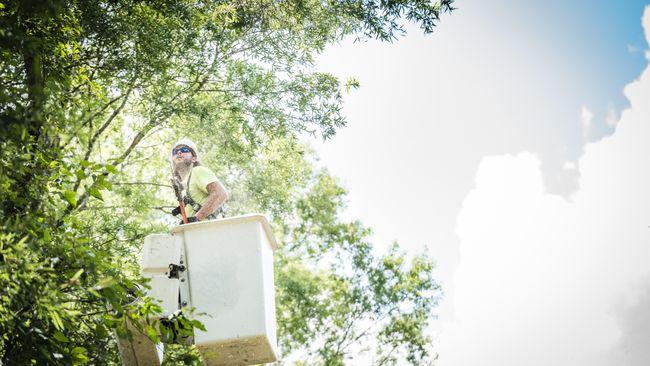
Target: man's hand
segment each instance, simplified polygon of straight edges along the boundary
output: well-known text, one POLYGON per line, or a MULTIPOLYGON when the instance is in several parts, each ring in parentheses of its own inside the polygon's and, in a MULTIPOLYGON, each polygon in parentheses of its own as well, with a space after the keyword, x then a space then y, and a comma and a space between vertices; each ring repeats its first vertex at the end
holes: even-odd
POLYGON ((203 204, 202 208, 196 214, 197 218, 202 220, 206 217, 212 213, 224 203, 228 198, 228 194, 223 186, 218 180, 214 182, 210 183, 206 186, 206 190, 208 194, 208 196, 203 204))
MULTIPOLYGON (((200 221, 196 216, 192 216, 187 218, 188 223, 200 222, 198 221, 200 221)), ((183 225, 184 223, 182 220, 179 225, 183 225)))

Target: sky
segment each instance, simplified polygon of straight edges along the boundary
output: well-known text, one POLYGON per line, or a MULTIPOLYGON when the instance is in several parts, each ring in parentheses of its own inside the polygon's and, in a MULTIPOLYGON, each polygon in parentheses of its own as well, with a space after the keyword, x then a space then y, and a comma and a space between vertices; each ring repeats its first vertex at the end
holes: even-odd
MULTIPOLYGON (((317 68, 343 78, 358 77, 362 87, 346 95, 344 111, 350 124, 328 142, 311 141, 322 162, 350 190, 347 214, 373 227, 378 248, 395 240, 414 253, 426 249, 438 263, 436 275, 445 289, 445 299, 434 322, 440 365, 639 365, 650 358, 645 346, 650 340, 650 269, 649 239, 650 231, 648 176, 643 165, 649 156, 650 112, 650 79, 645 74, 648 47, 641 20, 647 1, 563 1, 468 0, 456 2, 457 11, 444 17, 435 34, 424 36, 413 26, 407 36, 392 44, 346 40, 327 49, 318 60, 317 68)), ((650 28, 650 15, 646 16, 646 29, 650 28)))

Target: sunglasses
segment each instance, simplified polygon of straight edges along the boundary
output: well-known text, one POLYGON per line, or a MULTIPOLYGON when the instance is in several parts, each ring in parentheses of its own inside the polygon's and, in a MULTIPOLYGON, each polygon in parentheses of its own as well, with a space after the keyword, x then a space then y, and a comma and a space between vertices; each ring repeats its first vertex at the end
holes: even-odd
POLYGON ((189 153, 193 151, 188 147, 182 147, 180 148, 175 148, 172 150, 172 154, 175 155, 179 153, 177 152, 185 153, 189 153))

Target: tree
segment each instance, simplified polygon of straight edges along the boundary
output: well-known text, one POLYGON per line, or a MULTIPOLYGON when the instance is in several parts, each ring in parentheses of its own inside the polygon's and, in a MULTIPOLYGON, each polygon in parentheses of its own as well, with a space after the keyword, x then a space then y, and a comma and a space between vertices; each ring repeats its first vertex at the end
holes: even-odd
MULTIPOLYGON (((346 124, 340 113, 342 84, 335 77, 312 70, 312 56, 329 43, 351 34, 391 41, 402 32, 401 19, 418 22, 426 33, 432 31, 441 13, 451 10, 451 1, 357 1, 335 2, 299 1, 111 1, 14 1, 0 4, 0 118, 0 182, 2 222, 0 237, 0 358, 2 364, 109 364, 118 362, 112 332, 124 335, 129 317, 144 318, 157 310, 153 303, 131 303, 141 293, 134 259, 144 235, 168 227, 169 187, 165 186, 166 161, 158 148, 180 134, 195 137, 233 191, 232 213, 260 210, 271 214, 273 225, 284 246, 277 259, 278 305, 281 344, 285 352, 304 351, 309 359, 328 365, 341 364, 365 337, 374 337, 380 345, 376 363, 387 364, 402 350, 413 363, 430 353, 423 329, 434 305, 438 288, 430 274, 431 261, 416 256, 410 266, 396 247, 384 256, 373 255, 367 229, 357 222, 341 222, 337 214, 343 206, 344 192, 326 172, 315 169, 312 155, 297 142, 297 134, 307 132, 327 137, 346 124)), ((145 330, 155 336, 157 324, 152 322, 145 330)), ((188 361, 193 359, 181 350, 177 356, 188 361)))

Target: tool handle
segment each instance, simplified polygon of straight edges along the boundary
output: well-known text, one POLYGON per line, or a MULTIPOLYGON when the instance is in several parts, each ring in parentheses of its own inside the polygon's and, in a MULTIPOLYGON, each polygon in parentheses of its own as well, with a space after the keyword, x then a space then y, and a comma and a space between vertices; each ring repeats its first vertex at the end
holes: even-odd
POLYGON ((183 201, 181 201, 183 200, 179 201, 179 205, 181 213, 183 223, 186 224, 188 223, 187 214, 186 215, 185 205, 183 201))

